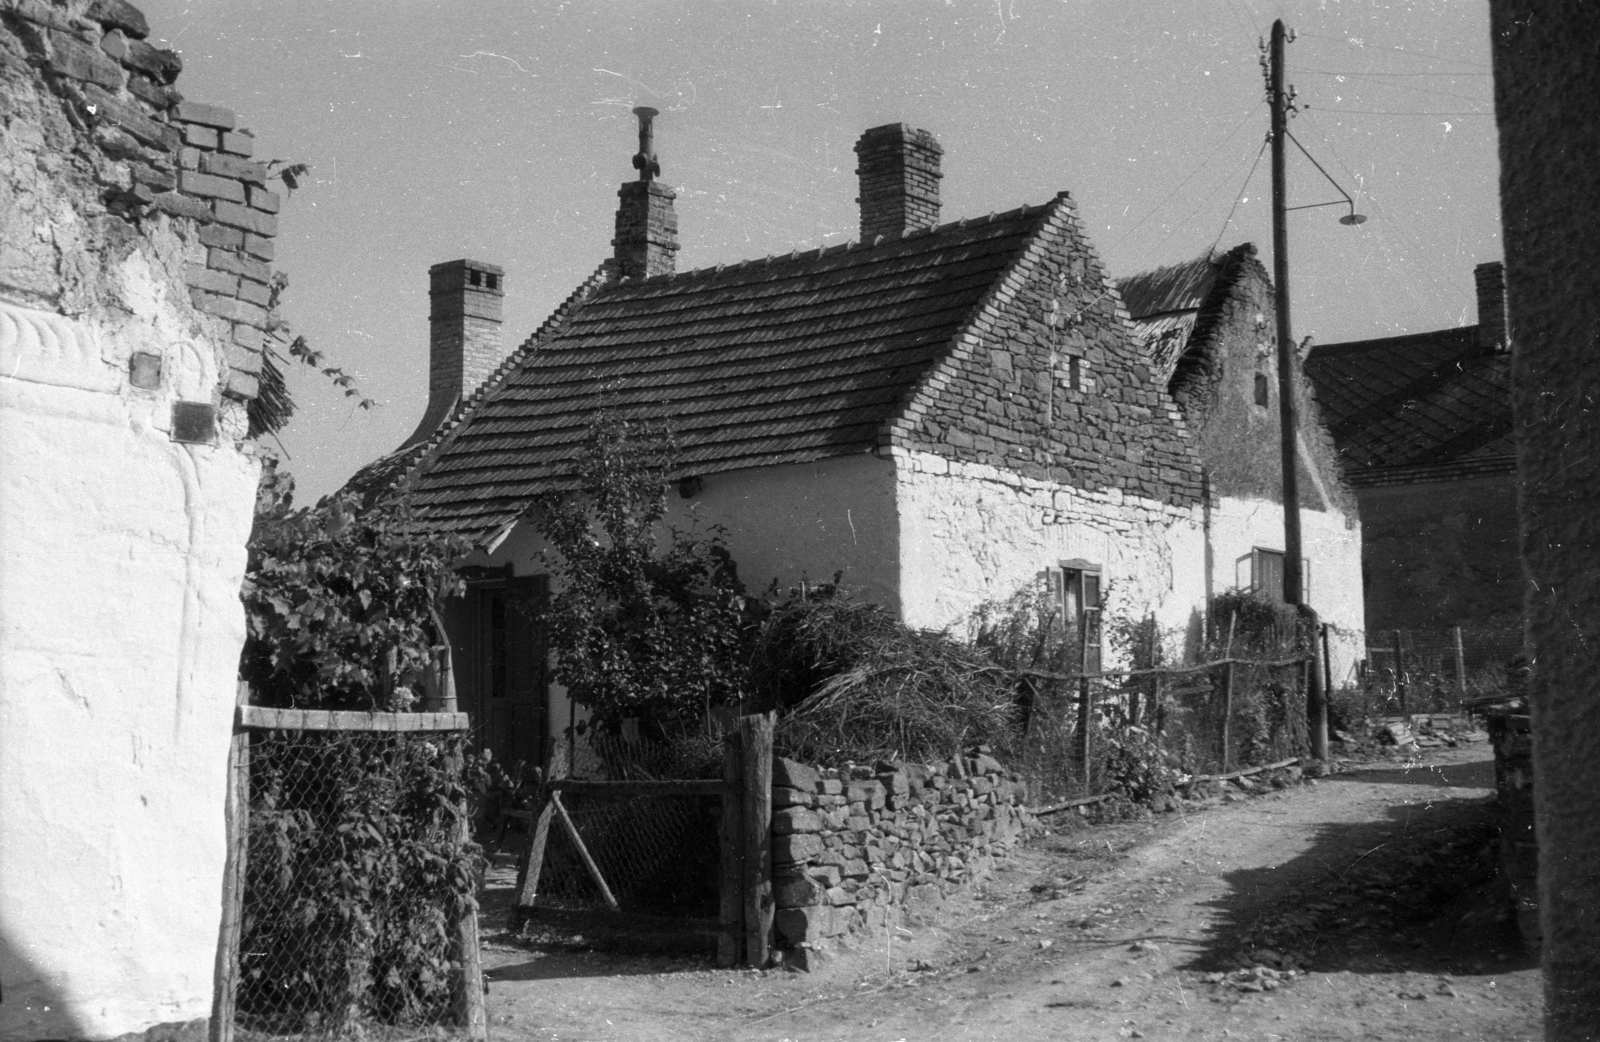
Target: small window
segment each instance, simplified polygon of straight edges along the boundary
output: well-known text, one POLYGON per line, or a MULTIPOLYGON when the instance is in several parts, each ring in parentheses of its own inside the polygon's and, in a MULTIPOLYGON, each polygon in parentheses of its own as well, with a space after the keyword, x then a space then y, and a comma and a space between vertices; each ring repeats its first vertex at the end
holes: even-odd
POLYGON ((1083 640, 1087 631, 1088 644, 1085 650, 1086 664, 1090 672, 1099 672, 1101 665, 1101 633, 1100 622, 1102 573, 1099 564, 1072 559, 1046 571, 1049 593, 1058 611, 1058 619, 1065 628, 1069 640, 1083 640))
POLYGON ((487 289, 494 290, 498 289, 498 275, 491 273, 485 273, 487 289))
POLYGON ((469 282, 472 287, 480 287, 482 284, 483 273, 476 270, 469 270, 469 282))
MULTIPOLYGON (((1285 557, 1284 552, 1256 547, 1248 557, 1250 564, 1249 588, 1255 593, 1279 601, 1285 600, 1284 592, 1285 576, 1285 557)), ((1308 602, 1311 594, 1311 572, 1309 560, 1302 558, 1301 565, 1302 595, 1308 602)))
POLYGON ((1254 377, 1254 401, 1257 406, 1265 407, 1269 405, 1269 382, 1266 374, 1257 372, 1254 377))
POLYGON ((1083 387, 1082 360, 1076 356, 1071 356, 1069 360, 1069 388, 1074 391, 1081 391, 1083 387))
POLYGON ((216 440, 216 409, 209 404, 179 401, 172 405, 171 436, 173 441, 192 444, 210 444, 216 440))

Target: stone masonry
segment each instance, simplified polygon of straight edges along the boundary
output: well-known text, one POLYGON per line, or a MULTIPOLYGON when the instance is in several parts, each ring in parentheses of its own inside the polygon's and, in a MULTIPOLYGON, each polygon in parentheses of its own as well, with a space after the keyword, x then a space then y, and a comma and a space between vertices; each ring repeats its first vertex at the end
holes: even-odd
POLYGON ((825 769, 778 757, 773 765, 773 867, 778 939, 804 964, 831 941, 861 930, 880 930, 906 912, 939 904, 947 889, 981 880, 1008 854, 1032 819, 1021 805, 1025 787, 988 754, 961 760, 929 765, 880 762, 874 768, 825 769))
POLYGON ((1118 297, 1082 229, 1069 196, 1064 192, 1041 213, 1042 233, 989 295, 951 353, 928 374, 901 416, 879 437, 882 444, 1015 472, 1021 476, 1090 491, 1115 490, 1148 500, 1182 506, 1197 505, 1201 494, 1201 462, 1174 402, 1155 378, 1118 297))
POLYGON ((625 278, 645 278, 671 274, 675 269, 675 256, 679 248, 677 218, 673 205, 676 195, 673 189, 656 180, 623 183, 618 192, 620 202, 616 217, 614 247, 618 276, 625 278))

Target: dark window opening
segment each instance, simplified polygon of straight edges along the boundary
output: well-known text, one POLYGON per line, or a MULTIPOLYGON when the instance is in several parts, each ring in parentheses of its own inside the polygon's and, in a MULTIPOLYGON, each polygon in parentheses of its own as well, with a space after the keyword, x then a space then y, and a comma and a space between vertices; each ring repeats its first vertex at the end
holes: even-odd
POLYGON ((1074 560, 1047 571, 1049 591, 1068 639, 1082 649, 1083 663, 1089 672, 1099 672, 1101 665, 1101 566, 1084 561, 1074 560))
POLYGON ((472 269, 469 273, 469 282, 472 287, 480 287, 482 284, 483 273, 472 269))
POLYGON ((197 444, 209 444, 216 439, 216 409, 209 404, 188 402, 175 402, 172 408, 171 437, 175 442, 197 444))
POLYGON ((1069 369, 1068 373, 1070 390, 1077 391, 1082 391, 1082 363, 1080 358, 1074 356, 1069 358, 1069 369))
POLYGON ((1269 384, 1267 376, 1262 373, 1256 373, 1254 377, 1254 400, 1256 405, 1264 407, 1269 404, 1269 384))
POLYGON ((493 290, 498 289, 498 276, 492 273, 486 273, 486 284, 488 289, 493 290))

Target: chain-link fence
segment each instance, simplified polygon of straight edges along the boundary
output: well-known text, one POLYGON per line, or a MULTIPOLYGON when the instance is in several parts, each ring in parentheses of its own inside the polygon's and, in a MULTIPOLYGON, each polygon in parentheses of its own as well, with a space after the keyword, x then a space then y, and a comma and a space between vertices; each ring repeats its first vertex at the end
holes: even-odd
POLYGON ((412 1039, 422 1035, 467 1037, 477 968, 474 898, 479 859, 465 827, 464 737, 461 733, 318 730, 251 730, 236 774, 248 809, 243 816, 242 886, 238 888, 236 956, 231 975, 232 1037, 240 1039, 412 1039))

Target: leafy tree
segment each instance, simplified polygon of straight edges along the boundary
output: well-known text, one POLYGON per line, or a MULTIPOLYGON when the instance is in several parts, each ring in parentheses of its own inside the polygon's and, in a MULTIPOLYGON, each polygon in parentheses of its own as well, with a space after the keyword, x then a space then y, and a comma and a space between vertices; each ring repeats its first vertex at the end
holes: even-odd
POLYGON ((551 643, 556 655, 555 679, 604 727, 634 716, 659 727, 697 719, 712 707, 737 703, 746 695, 752 624, 749 604, 719 528, 702 537, 665 525, 666 497, 675 448, 669 433, 603 412, 591 426, 580 465, 582 492, 541 501, 531 511, 532 522, 550 546, 545 555, 554 591, 547 614, 551 643))
POLYGON ((446 638, 436 609, 440 599, 463 592, 464 586, 451 565, 467 548, 462 540, 426 534, 407 524, 402 508, 388 504, 362 509, 353 497, 336 497, 313 509, 292 509, 292 480, 272 469, 263 478, 242 593, 248 626, 240 677, 250 683, 257 704, 393 710, 409 709, 419 698, 417 689, 436 664, 446 638))

